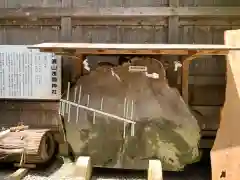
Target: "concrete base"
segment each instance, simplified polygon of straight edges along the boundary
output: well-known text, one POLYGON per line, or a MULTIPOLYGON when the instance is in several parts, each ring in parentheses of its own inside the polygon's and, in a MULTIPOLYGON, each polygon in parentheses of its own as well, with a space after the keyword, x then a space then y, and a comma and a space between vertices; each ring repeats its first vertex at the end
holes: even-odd
POLYGON ((146 179, 151 180, 163 180, 162 169, 162 164, 160 160, 149 160, 148 173, 148 178, 146 179))
POLYGON ((74 174, 74 175, 76 178, 77 179, 88 180, 92 179, 91 178, 92 171, 91 158, 87 156, 82 156, 78 157, 78 158, 76 162, 76 168, 74 174))

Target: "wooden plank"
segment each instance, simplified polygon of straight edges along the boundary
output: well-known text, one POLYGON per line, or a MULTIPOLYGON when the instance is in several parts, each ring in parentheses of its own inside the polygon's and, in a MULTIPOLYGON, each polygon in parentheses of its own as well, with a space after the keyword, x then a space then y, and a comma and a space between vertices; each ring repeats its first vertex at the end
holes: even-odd
MULTIPOLYGON (((240 133, 239 129, 240 125, 239 117, 240 105, 240 63, 239 59, 240 51, 231 51, 227 57, 227 68, 226 75, 227 73, 226 95, 225 102, 221 114, 220 126, 218 130, 215 142, 210 154, 211 158, 212 180, 226 179, 227 180, 234 180, 239 179, 240 169, 240 133)), ((225 32, 225 44, 236 46, 240 46, 240 30, 230 30, 225 32)))
POLYGON ((28 174, 29 169, 25 168, 20 168, 8 177, 6 178, 9 180, 21 180, 25 175, 26 177, 27 172, 28 174))
MULTIPOLYGON (((85 19, 73 18, 72 21, 72 25, 75 26, 93 26, 91 25, 98 26, 167 26, 167 18, 163 17, 157 17, 155 18, 129 18, 122 20, 117 20, 114 18, 105 18, 101 19, 97 18, 85 19)), ((0 23, 1 25, 1 20, 0 23)))
MULTIPOLYGON (((176 16, 173 16, 169 17, 168 24, 168 43, 171 44, 176 44, 178 43, 179 29, 179 18, 176 14, 176 16)), ((176 8, 179 6, 179 0, 169 0, 169 7, 176 8)))
POLYGON ((0 8, 0 18, 28 18, 32 17, 36 18, 55 18, 64 17, 95 18, 116 17, 114 18, 135 17, 148 17, 169 16, 173 16, 190 17, 194 16, 203 17, 236 17, 240 16, 240 7, 179 7, 175 8, 171 7, 132 7, 126 8, 122 7, 100 8, 89 8, 85 7, 71 8, 54 8, 50 7, 36 8, 31 7, 27 8, 0 8))
POLYGON ((199 147, 202 149, 211 149, 212 148, 214 143, 214 139, 201 139, 200 142, 199 147))
MULTIPOLYGON (((194 19, 190 17, 188 18, 181 18, 179 22, 180 26, 218 26, 224 28, 228 28, 230 25, 230 27, 234 25, 240 25, 240 20, 238 19, 230 19, 226 17, 224 18, 215 19, 213 18, 208 18, 194 19)), ((222 42, 221 44, 223 44, 222 42)))
POLYGON ((204 137, 215 137, 217 132, 217 130, 202 130, 201 134, 203 138, 204 137))
POLYGON ((62 41, 66 42, 71 41, 72 37, 72 30, 71 17, 62 17, 61 20, 61 41, 62 41))
POLYGON ((59 51, 64 50, 67 52, 71 53, 79 49, 84 52, 86 50, 99 50, 97 51, 106 50, 130 50, 134 51, 141 50, 161 50, 178 51, 182 51, 186 50, 191 52, 192 54, 196 54, 192 52, 197 51, 199 55, 202 52, 211 54, 214 53, 218 54, 218 51, 221 51, 225 56, 228 52, 228 50, 240 50, 240 47, 228 46, 224 45, 208 44, 120 44, 100 43, 43 43, 39 44, 28 46, 30 48, 37 48, 35 49, 42 48, 48 50, 57 50, 59 51))
POLYGON ((181 75, 182 81, 182 96, 186 104, 190 103, 189 102, 189 86, 188 88, 189 84, 189 67, 192 60, 196 58, 196 57, 200 54, 196 53, 192 55, 191 55, 188 57, 184 59, 183 58, 182 69, 182 77, 181 75))
MULTIPOLYGON (((179 16, 170 16, 168 19, 168 43, 171 44, 178 44, 179 36, 179 16)), ((168 77, 168 81, 170 86, 176 86, 178 79, 179 75, 179 71, 174 71, 175 67, 174 67, 174 63, 171 63, 173 66, 170 66, 167 70, 168 77)), ((177 8, 179 5, 179 0, 169 0, 169 7, 177 8)), ((168 59, 172 62, 176 61, 180 58, 177 56, 172 56, 168 59)))
POLYGON ((160 160, 149 160, 148 169, 148 175, 147 180, 163 180, 163 177, 162 164, 160 160))
MULTIPOLYGON (((99 49, 92 49, 90 48, 80 49, 62 48, 39 48, 41 52, 49 52, 56 53, 56 55, 69 56, 69 57, 73 56, 77 56, 82 54, 89 55, 116 55, 120 54, 133 55, 161 55, 159 54, 166 55, 188 55, 198 51, 198 50, 169 50, 171 49, 165 50, 143 49, 135 49, 137 50, 129 49, 103 49, 105 48, 99 49)), ((200 50, 199 49, 201 55, 226 55, 228 51, 229 50, 212 50, 210 51, 200 50)))
MULTIPOLYGON (((204 85, 202 86, 207 85, 224 85, 226 84, 226 80, 224 76, 206 76, 208 75, 201 76, 193 75, 189 75, 189 80, 188 84, 191 85, 198 85, 196 86, 204 85)), ((178 83, 179 84, 181 84, 180 80, 178 83)))
MULTIPOLYGON (((195 61, 191 63, 190 68, 189 67, 190 74, 210 74, 215 73, 214 70, 216 70, 216 67, 214 63, 215 60, 210 56, 205 56, 203 57, 198 57, 195 61)), ((197 44, 212 44, 212 28, 207 26, 194 26, 193 29, 193 42, 197 44)))
MULTIPOLYGON (((71 41, 72 37, 72 24, 71 17, 67 17, 63 16, 65 17, 61 17, 61 41, 71 41)), ((63 0, 62 3, 62 8, 72 8, 72 1, 70 0, 63 0)))
POLYGON ((55 28, 53 27, 57 27, 61 25, 60 20, 58 19, 37 19, 36 21, 28 20, 30 19, 26 19, 22 18, 24 19, 16 19, 12 20, 8 19, 1 19, 0 21, 0 25, 3 26, 39 26, 37 27, 42 26, 49 26, 55 28))
POLYGON ((192 85, 194 86, 189 86, 189 104, 197 106, 220 106, 224 104, 225 94, 225 86, 223 85, 212 85, 198 86, 192 85))

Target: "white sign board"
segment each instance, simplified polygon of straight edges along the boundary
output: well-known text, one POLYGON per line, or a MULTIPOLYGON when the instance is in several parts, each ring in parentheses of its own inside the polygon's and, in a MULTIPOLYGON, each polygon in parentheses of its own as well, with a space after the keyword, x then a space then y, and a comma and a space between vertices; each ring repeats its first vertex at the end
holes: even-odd
POLYGON ((2 45, 0 48, 0 99, 29 99, 56 100, 61 98, 61 58, 51 53, 46 53, 40 52, 36 49, 28 49, 27 46, 20 46, 2 45))
POLYGON ((147 72, 147 67, 145 66, 129 66, 129 72, 147 72))

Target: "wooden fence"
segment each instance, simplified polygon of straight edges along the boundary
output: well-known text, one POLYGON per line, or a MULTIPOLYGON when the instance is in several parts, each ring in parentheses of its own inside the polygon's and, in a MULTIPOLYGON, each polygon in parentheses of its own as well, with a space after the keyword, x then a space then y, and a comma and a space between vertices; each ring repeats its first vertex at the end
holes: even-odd
MULTIPOLYGON (((116 43, 170 43, 223 44, 223 32, 228 29, 238 29, 240 26, 240 1, 228 0, 229 1, 221 0, 40 0, 0 0, 0 44, 31 44, 52 41, 93 42, 116 43)), ((209 119, 213 119, 213 115, 218 121, 219 111, 219 107, 224 103, 225 81, 225 61, 224 57, 213 57, 201 57, 203 60, 197 60, 192 63, 190 69, 190 105, 198 107, 204 115, 209 117, 209 119)), ((65 63, 66 67, 71 65, 65 63)), ((66 71, 70 68, 65 68, 66 71)))

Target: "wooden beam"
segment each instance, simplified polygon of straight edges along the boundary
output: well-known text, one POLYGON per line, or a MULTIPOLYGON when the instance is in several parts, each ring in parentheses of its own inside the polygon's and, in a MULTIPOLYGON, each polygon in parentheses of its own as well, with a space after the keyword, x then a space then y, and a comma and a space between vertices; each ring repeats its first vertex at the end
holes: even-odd
POLYGON ((71 17, 62 17, 61 20, 61 41, 67 42, 71 41, 72 37, 72 28, 71 17))
POLYGON ((52 18, 67 17, 90 18, 111 18, 144 17, 174 16, 189 17, 195 16, 200 17, 240 17, 240 7, 134 7, 126 8, 122 7, 102 8, 88 8, 84 7, 72 8, 55 8, 51 7, 35 8, 29 7, 31 8, 0 8, 0 19, 7 18, 52 18))
POLYGON ((220 106, 224 104, 225 94, 225 86, 223 85, 203 85, 197 86, 199 85, 192 85, 194 86, 189 86, 189 104, 193 105, 197 105, 214 106, 220 106))
MULTIPOLYGON (((173 16, 169 17, 168 26, 168 43, 171 44, 176 44, 178 43, 179 25, 179 17, 176 15, 177 16, 173 16)), ((174 8, 178 8, 179 4, 179 0, 169 0, 169 7, 174 8)))
MULTIPOLYGON (((240 162, 240 133, 239 129, 240 125, 239 117, 240 97, 240 63, 239 59, 240 53, 239 51, 230 51, 227 57, 227 64, 226 73, 227 81, 225 95, 225 100, 224 105, 221 111, 221 117, 220 124, 213 147, 210 154, 211 156, 211 164, 212 180, 234 180, 239 179, 240 169, 239 160, 240 162)), ((225 31, 224 35, 225 45, 240 46, 240 30, 228 30, 230 31, 225 31)))
MULTIPOLYGON (((117 20, 114 18, 105 18, 101 19, 97 18, 93 18, 89 19, 90 18, 82 19, 76 18, 72 19, 72 25, 75 26, 93 26, 91 25, 98 26, 138 26, 166 26, 167 28, 167 18, 163 17, 150 18, 144 18, 138 17, 140 18, 128 18, 117 20)), ((1 24, 1 20, 0 22, 1 24)))
POLYGON ((227 54, 229 50, 240 50, 240 47, 230 46, 215 44, 125 44, 103 43, 40 43, 42 44, 29 45, 28 48, 35 49, 43 48, 55 50, 66 50, 66 52, 71 53, 79 49, 85 53, 85 50, 93 50, 97 51, 106 50, 133 50, 131 51, 138 50, 150 50, 148 49, 155 50, 159 50, 180 51, 188 51, 192 52, 191 54, 199 53, 204 54, 215 55, 221 53, 225 53, 221 55, 225 55, 227 54))
MULTIPOLYGON (((65 17, 65 16, 61 18, 61 41, 71 41, 72 37, 72 22, 71 17, 65 17)), ((62 3, 62 8, 72 8, 72 1, 70 0, 63 0, 62 3)))
POLYGON ((192 60, 198 57, 199 55, 199 53, 194 53, 196 54, 191 55, 184 59, 183 58, 182 73, 182 96, 186 104, 190 103, 189 102, 189 66, 192 60))
POLYGON ((180 55, 189 55, 197 53, 203 55, 226 55, 229 50, 240 50, 240 47, 233 47, 221 45, 187 44, 112 44, 90 43, 44 43, 40 44, 29 46, 29 48, 34 49, 39 49, 43 52, 47 52, 76 56, 76 54, 147 54, 159 54, 180 55))
MULTIPOLYGON (((144 49, 140 50, 138 49, 134 50, 128 49, 90 49, 79 49, 77 50, 73 49, 49 48, 39 48, 41 52, 49 52, 57 54, 55 55, 68 56, 68 57, 75 56, 73 57, 78 56, 83 54, 92 55, 111 55, 124 54, 128 55, 132 54, 137 55, 135 54, 142 55, 161 55, 159 54, 166 55, 187 55, 191 54, 192 51, 188 50, 162 50, 144 49), (68 51, 72 51, 71 53, 68 51)), ((201 55, 226 55, 226 51, 219 51, 219 53, 217 53, 213 50, 212 52, 206 51, 208 52, 202 51, 201 55)))
MULTIPOLYGON (((178 44, 179 34, 179 16, 170 16, 168 19, 168 43, 171 44, 178 44)), ((171 62, 172 67, 171 65, 167 70, 168 81, 170 86, 176 86, 178 79, 179 75, 179 71, 175 71, 174 63, 173 62, 178 60, 179 57, 177 56, 173 56, 169 57, 169 59, 172 63, 171 62)), ((169 7, 176 8, 179 6, 179 0, 169 0, 169 7)))
POLYGON ((199 147, 202 149, 211 149, 212 148, 214 143, 214 139, 201 139, 200 142, 199 147))
MULTIPOLYGON (((224 85, 226 84, 226 80, 225 76, 211 76, 203 75, 205 76, 201 75, 196 75, 192 74, 194 75, 189 75, 189 85, 203 86, 208 85, 224 85)), ((176 84, 180 85, 181 83, 181 81, 177 81, 179 82, 176 84)))

